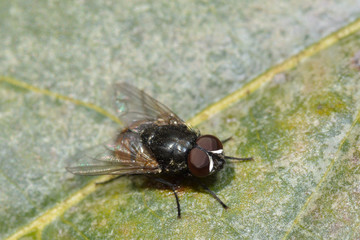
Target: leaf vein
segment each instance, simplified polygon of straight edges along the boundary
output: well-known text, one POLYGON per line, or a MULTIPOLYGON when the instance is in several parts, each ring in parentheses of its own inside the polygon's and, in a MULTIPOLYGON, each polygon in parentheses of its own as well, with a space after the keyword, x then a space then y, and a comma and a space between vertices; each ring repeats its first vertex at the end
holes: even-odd
POLYGON ((316 193, 318 193, 323 184, 327 178, 329 174, 333 168, 339 156, 339 154, 343 145, 349 136, 352 130, 355 126, 360 120, 360 112, 359 110, 357 115, 355 119, 349 129, 346 133, 345 137, 342 139, 336 152, 335 156, 330 163, 326 170, 324 174, 321 178, 319 182, 316 186, 314 190, 309 196, 306 200, 304 204, 297 215, 294 219, 290 227, 286 232, 283 238, 282 237, 283 240, 288 238, 290 234, 295 227, 295 226, 301 224, 299 223, 303 214, 310 203, 314 197, 316 193))
POLYGON ((38 210, 39 210, 39 209, 36 203, 32 200, 28 194, 21 189, 21 187, 8 176, 0 169, 0 174, 11 184, 19 191, 32 206, 38 210))
POLYGON ((323 38, 317 42, 309 46, 297 54, 287 59, 281 63, 270 68, 263 73, 258 76, 254 78, 246 84, 237 90, 205 108, 188 121, 188 123, 195 126, 208 119, 219 112, 227 108, 232 104, 236 102, 250 94, 258 89, 263 85, 271 80, 275 75, 293 68, 306 59, 324 49, 327 48, 336 43, 340 40, 350 35, 355 33, 360 30, 360 18, 357 19, 340 29, 323 38))
POLYGON ((56 99, 67 101, 71 102, 77 105, 83 106, 93 110, 109 118, 115 122, 119 124, 123 123, 115 116, 104 109, 94 104, 85 102, 57 93, 51 91, 46 89, 39 88, 29 84, 22 81, 17 80, 11 77, 5 76, 0 76, 0 80, 9 84, 15 86, 34 92, 42 94, 48 96, 53 97, 56 99))

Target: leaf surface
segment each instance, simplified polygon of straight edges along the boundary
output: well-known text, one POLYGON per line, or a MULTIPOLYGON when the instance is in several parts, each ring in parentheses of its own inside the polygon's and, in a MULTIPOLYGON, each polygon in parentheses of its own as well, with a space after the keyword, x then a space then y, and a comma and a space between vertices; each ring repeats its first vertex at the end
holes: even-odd
POLYGON ((125 1, 104 3, 73 1, 43 2, 1 1, 0 6, 0 76, 0 238, 67 239, 178 238, 359 238, 359 125, 360 96, 359 65, 359 21, 349 22, 359 14, 357 1, 330 1, 326 4, 312 1, 299 1, 206 2, 177 2, 159 1, 155 3, 139 1, 129 3, 125 1), (216 176, 204 181, 231 207, 226 211, 209 195, 190 182, 178 189, 183 215, 181 220, 176 219, 176 205, 172 191, 143 178, 125 178, 104 186, 95 186, 96 178, 72 176, 63 169, 75 153, 113 138, 118 128, 109 99, 112 84, 117 81, 127 81, 145 90, 186 119, 198 114, 189 121, 198 125, 202 132, 217 135, 222 139, 233 136, 233 140, 225 145, 227 155, 255 157, 255 161, 230 164, 216 176), (210 105, 211 111, 200 111, 210 105))

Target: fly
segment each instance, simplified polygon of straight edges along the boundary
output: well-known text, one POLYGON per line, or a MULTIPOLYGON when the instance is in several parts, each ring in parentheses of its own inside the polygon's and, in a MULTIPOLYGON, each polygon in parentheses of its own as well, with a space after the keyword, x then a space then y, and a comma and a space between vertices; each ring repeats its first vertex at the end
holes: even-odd
MULTIPOLYGON (((176 199, 178 218, 182 217, 179 200, 176 190, 176 185, 163 178, 167 176, 174 177, 179 176, 191 177, 196 180, 210 175, 222 169, 227 159, 231 159, 243 161, 252 160, 252 158, 237 158, 224 155, 223 142, 213 135, 201 135, 199 131, 194 130, 167 107, 142 91, 127 83, 117 83, 115 87, 115 96, 118 118, 124 123, 125 127, 118 135, 112 145, 94 147, 76 160, 82 163, 76 166, 72 166, 65 168, 70 172, 77 175, 116 175, 120 177, 126 175, 145 175, 152 176, 157 181, 171 188, 176 199)), ((199 181, 200 185, 216 199, 224 208, 229 208, 205 185, 199 181)))

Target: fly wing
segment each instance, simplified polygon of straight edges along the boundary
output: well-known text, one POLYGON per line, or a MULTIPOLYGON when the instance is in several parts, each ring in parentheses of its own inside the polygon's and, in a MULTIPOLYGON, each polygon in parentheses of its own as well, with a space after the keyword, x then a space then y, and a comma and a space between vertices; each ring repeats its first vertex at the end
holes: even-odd
POLYGON ((116 110, 117 110, 119 119, 124 123, 126 127, 131 128, 135 128, 135 127, 145 123, 154 123, 159 125, 180 124, 186 125, 182 119, 181 119, 167 107, 142 91, 131 85, 126 83, 119 83, 115 85, 116 110))
POLYGON ((143 174, 160 173, 161 171, 158 163, 149 150, 141 143, 139 134, 130 130, 127 130, 119 134, 115 144, 101 145, 95 147, 81 153, 76 156, 76 165, 67 167, 66 169, 73 174, 82 175, 122 175, 143 174))

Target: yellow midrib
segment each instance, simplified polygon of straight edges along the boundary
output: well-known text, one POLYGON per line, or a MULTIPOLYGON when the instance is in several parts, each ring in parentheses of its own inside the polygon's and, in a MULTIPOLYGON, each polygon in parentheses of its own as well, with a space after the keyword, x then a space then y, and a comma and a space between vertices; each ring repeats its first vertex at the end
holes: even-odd
POLYGON ((42 231, 45 226, 46 226, 56 218, 64 213, 68 209, 72 206, 76 205, 78 203, 87 196, 96 190, 96 186, 95 182, 100 182, 105 181, 111 178, 110 176, 102 176, 91 182, 81 189, 73 194, 68 198, 62 202, 56 205, 52 208, 48 210, 43 214, 27 225, 17 230, 13 235, 8 238, 8 240, 14 240, 19 238, 31 232, 38 231, 42 231))
MULTIPOLYGON (((256 90, 265 83, 269 81, 277 74, 290 69, 296 66, 300 62, 320 51, 332 45, 342 39, 360 30, 360 18, 337 31, 322 39, 318 42, 308 47, 299 53, 279 64, 271 68, 252 80, 248 83, 236 91, 215 103, 211 104, 188 121, 189 124, 195 126, 206 120, 212 116, 228 107, 235 102, 256 90)), ((87 196, 96 190, 95 182, 100 181, 104 181, 110 178, 109 176, 103 176, 91 182, 83 188, 73 194, 68 198, 47 211, 30 223, 20 228, 11 236, 6 239, 17 239, 33 231, 40 231, 57 217, 62 215, 66 210, 75 205, 87 196)), ((112 119, 114 122, 121 123, 118 118, 100 107, 90 103, 86 103, 72 98, 55 93, 48 90, 39 88, 10 77, 0 76, 0 81, 6 82, 12 85, 16 86, 35 92, 56 98, 61 100, 73 102, 75 104, 86 107, 112 119)), ((297 223, 296 219, 300 216, 300 212, 285 236, 285 239, 297 223)), ((323 181, 320 181, 316 189, 318 190, 323 181)), ((301 210, 307 207, 306 203, 301 210)), ((309 198, 307 202, 311 200, 309 198)))
POLYGON ((211 117, 212 116, 226 108, 230 105, 249 94, 250 94, 256 90, 265 83, 272 79, 275 75, 290 69, 296 66, 300 62, 320 51, 332 45, 342 39, 360 30, 360 17, 353 22, 346 26, 322 39, 318 42, 313 44, 305 49, 299 53, 293 56, 281 63, 272 67, 246 84, 238 90, 223 98, 217 102, 210 105, 190 119, 188 123, 195 126, 211 117))

